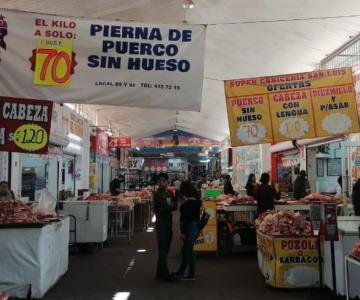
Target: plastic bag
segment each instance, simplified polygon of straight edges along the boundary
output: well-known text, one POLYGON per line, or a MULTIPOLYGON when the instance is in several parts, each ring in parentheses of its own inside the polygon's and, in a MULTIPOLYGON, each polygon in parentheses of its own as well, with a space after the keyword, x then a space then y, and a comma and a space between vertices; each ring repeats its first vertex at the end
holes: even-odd
POLYGON ((33 213, 39 214, 42 215, 52 215, 57 214, 55 210, 57 201, 47 189, 43 189, 41 192, 39 200, 37 206, 33 207, 33 213))

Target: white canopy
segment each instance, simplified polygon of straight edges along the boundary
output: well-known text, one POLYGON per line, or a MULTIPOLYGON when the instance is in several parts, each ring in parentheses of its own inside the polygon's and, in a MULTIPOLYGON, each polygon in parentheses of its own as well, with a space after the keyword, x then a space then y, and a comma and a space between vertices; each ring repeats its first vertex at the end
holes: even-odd
POLYGON ((358 0, 301 0, 193 0, 195 7, 186 11, 181 5, 185 0, 57 0, 0 0, 0 7, 43 13, 71 16, 90 17, 116 20, 167 23, 180 23, 184 21, 196 24, 208 24, 206 41, 204 81, 201 113, 181 111, 177 117, 174 111, 118 107, 97 107, 100 123, 113 123, 124 133, 130 134, 135 137, 144 136, 173 128, 177 118, 180 129, 219 140, 228 135, 228 126, 223 85, 222 80, 267 75, 308 71, 316 68, 318 62, 359 32, 360 24, 360 6, 358 0))

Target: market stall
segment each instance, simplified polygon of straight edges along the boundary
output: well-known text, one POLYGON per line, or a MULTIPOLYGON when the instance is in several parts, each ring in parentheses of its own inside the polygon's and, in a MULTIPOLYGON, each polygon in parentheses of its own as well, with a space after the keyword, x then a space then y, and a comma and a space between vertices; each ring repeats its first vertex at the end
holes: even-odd
POLYGON ((266 284, 278 288, 299 288, 320 287, 320 264, 319 245, 318 238, 312 235, 311 224, 307 221, 298 213, 280 210, 274 211, 265 213, 256 221, 257 231, 258 262, 259 268, 264 277, 266 284))
POLYGON ((62 214, 74 216, 75 220, 71 219, 71 228, 75 228, 76 232, 76 240, 74 235, 71 236, 70 241, 72 243, 98 243, 100 244, 106 241, 108 237, 108 213, 109 199, 105 199, 106 193, 102 198, 103 200, 97 199, 99 200, 70 201, 63 201, 59 202, 59 212, 62 214))
POLYGON ((51 215, 42 215, 33 213, 29 207, 18 201, 2 201, 0 207, 0 278, 0 291, 8 293, 11 297, 22 298, 29 296, 36 298, 42 298, 49 289, 58 281, 61 276, 65 274, 68 268, 69 219, 68 217, 60 218, 51 215))
MULTIPOLYGON (((360 217, 352 216, 338 216, 338 221, 337 223, 339 235, 339 241, 334 242, 335 252, 335 260, 336 282, 337 294, 344 296, 346 295, 345 271, 344 267, 345 263, 345 258, 351 251, 356 242, 359 240, 359 235, 360 217)), ((332 273, 331 263, 330 242, 324 240, 324 284, 328 287, 333 290, 332 273)), ((360 269, 350 266, 348 272, 348 278, 360 278, 360 269)), ((352 284, 350 289, 351 295, 360 295, 360 289, 358 285, 352 284)))

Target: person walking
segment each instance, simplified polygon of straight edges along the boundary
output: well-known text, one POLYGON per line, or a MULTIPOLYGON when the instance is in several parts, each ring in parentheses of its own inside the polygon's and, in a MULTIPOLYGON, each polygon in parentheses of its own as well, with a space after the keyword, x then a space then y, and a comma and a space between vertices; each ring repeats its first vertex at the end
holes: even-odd
POLYGON ((257 214, 258 216, 262 213, 268 210, 274 209, 274 199, 280 200, 280 195, 277 184, 273 185, 269 185, 270 179, 270 175, 267 173, 263 173, 261 176, 260 180, 260 184, 255 191, 255 198, 257 202, 257 214))
POLYGON ((307 191, 309 188, 309 184, 307 180, 306 173, 304 170, 301 170, 294 182, 293 187, 293 194, 294 198, 298 200, 306 196, 307 195, 307 191))
POLYGON ((191 182, 187 181, 181 184, 180 192, 184 202, 180 207, 180 226, 182 242, 182 259, 181 264, 178 271, 174 275, 178 277, 182 280, 196 280, 195 271, 195 266, 194 245, 196 240, 199 235, 199 225, 202 202, 198 196, 197 192, 195 188, 191 182), (188 268, 188 273, 185 277, 184 275, 187 268, 188 268))
POLYGON ((167 191, 168 185, 168 175, 165 173, 159 173, 157 177, 157 183, 158 189, 154 192, 153 197, 153 205, 156 218, 156 224, 155 224, 158 247, 158 258, 156 274, 156 278, 161 280, 168 281, 172 281, 175 279, 169 272, 167 263, 167 259, 170 249, 173 234, 172 229, 172 212, 175 206, 174 201, 172 194, 167 191))
POLYGON ((255 195, 255 190, 258 185, 257 186, 255 174, 251 173, 249 175, 247 183, 245 187, 247 195, 250 196, 254 197, 255 195))

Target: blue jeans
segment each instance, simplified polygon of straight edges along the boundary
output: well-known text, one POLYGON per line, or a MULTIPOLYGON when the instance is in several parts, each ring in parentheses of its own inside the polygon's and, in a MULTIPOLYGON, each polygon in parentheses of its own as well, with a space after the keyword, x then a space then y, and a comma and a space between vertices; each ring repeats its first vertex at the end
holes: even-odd
POLYGON ((182 260, 181 265, 177 273, 184 275, 185 272, 187 267, 189 268, 188 275, 189 277, 195 276, 195 264, 194 245, 199 233, 199 227, 198 222, 191 222, 186 226, 185 239, 182 245, 182 260))

